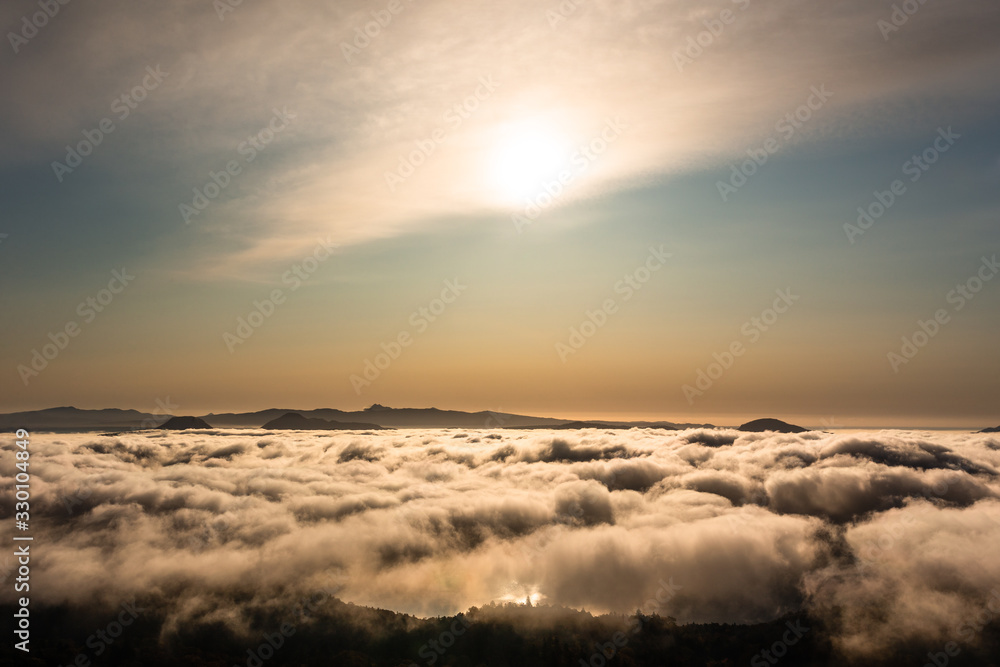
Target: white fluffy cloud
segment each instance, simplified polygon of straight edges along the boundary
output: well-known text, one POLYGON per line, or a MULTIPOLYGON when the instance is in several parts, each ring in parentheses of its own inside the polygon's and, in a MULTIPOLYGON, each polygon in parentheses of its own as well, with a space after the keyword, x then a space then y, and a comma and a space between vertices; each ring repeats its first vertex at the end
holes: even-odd
MULTIPOLYGON (((532 597, 537 600, 596 611, 634 612, 668 579, 683 587, 664 612, 683 622, 756 622, 804 608, 835 621, 844 648, 864 653, 916 635, 957 639, 975 626, 962 625, 1000 583, 1000 482, 1000 441, 995 436, 893 432, 857 434, 744 434, 734 431, 420 431, 317 433, 215 430, 175 433, 37 435, 32 440, 32 518, 39 556, 33 562, 32 599, 42 605, 119 599, 140 591, 167 601, 172 623, 209 605, 221 617, 238 618, 239 596, 293 595, 316 586, 338 587, 343 600, 418 614, 452 613, 493 600, 532 597)), ((13 490, 0 493, 5 513, 14 506, 13 490)))

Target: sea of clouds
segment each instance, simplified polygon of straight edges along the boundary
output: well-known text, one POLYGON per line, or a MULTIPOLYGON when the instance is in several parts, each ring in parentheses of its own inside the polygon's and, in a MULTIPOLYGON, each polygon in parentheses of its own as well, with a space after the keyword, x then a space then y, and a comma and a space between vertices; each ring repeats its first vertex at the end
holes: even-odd
MULTIPOLYGON (((855 433, 754 434, 730 430, 632 431, 405 430, 376 432, 278 432, 250 430, 33 435, 31 442, 32 533, 35 537, 31 592, 33 605, 115 605, 135 595, 155 595, 167 605, 167 629, 191 621, 220 621, 236 627, 245 622, 242 607, 252 601, 290 599, 317 590, 333 590, 345 601, 420 615, 451 614, 495 600, 523 600, 601 612, 632 613, 669 581, 678 588, 663 613, 683 622, 757 623, 801 610, 829 621, 841 649, 865 654, 914 638, 974 643, 994 593, 1000 602, 1000 439, 997 435, 890 431, 855 433)), ((11 519, 15 501, 10 484, 0 492, 0 518, 11 519)), ((0 438, 6 468, 13 465, 14 438, 0 438)), ((12 587, 4 586, 0 602, 13 603, 12 587)))

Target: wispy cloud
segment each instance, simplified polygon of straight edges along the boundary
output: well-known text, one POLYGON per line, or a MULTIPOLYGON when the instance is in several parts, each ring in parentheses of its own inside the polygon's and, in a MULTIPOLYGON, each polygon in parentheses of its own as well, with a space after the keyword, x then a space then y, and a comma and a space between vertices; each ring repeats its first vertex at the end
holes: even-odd
MULTIPOLYGON (((500 201, 489 176, 500 145, 513 140, 499 130, 526 122, 538 124, 567 147, 587 141, 609 116, 626 118, 631 128, 604 157, 573 183, 571 199, 634 186, 671 173, 727 164, 741 158, 746 148, 774 134, 774 124, 821 83, 837 91, 827 108, 796 135, 793 144, 897 132, 939 116, 946 99, 949 123, 978 114, 979 103, 996 97, 982 82, 1000 59, 995 33, 997 7, 986 1, 928 4, 887 43, 877 25, 889 9, 858 0, 829 6, 741 1, 694 7, 685 2, 585 2, 553 28, 546 6, 528 2, 474 4, 458 12, 442 0, 407 3, 349 63, 341 52, 384 6, 358 1, 334 7, 304 0, 275 7, 244 4, 220 21, 210 3, 192 1, 161 6, 116 2, 68 7, 3 67, 5 81, 18 92, 0 111, 6 165, 37 164, 42 155, 58 161, 81 132, 109 114, 109 105, 133 84, 136 62, 159 64, 172 74, 117 132, 106 136, 101 158, 80 167, 125 175, 137 162, 180 202, 231 158, 241 142, 265 124, 277 105, 296 109, 297 121, 202 216, 200 233, 238 239, 224 257, 192 257, 200 272, 239 277, 263 254, 292 256, 318 234, 332 234, 344 245, 405 232, 450 215, 523 208, 500 201), (434 153, 390 193, 384 178, 422 140, 447 127, 434 153), (679 72, 671 56, 712 25, 723 10, 735 15, 694 63, 679 72), (484 75, 500 84, 456 125, 446 115, 473 95, 484 75)), ((21 18, 13 5, 0 12, 0 23, 14 27, 21 18)))

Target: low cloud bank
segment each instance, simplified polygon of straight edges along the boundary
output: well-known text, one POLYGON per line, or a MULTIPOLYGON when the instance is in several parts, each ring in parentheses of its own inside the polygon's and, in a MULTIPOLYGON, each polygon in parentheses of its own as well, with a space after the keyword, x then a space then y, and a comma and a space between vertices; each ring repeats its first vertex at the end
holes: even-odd
MULTIPOLYGON (((1000 584, 1000 438, 994 435, 889 431, 848 435, 695 431, 626 430, 466 432, 428 430, 381 433, 285 433, 211 430, 170 433, 39 435, 32 437, 32 527, 38 554, 32 562, 32 604, 114 605, 137 594, 160 599, 170 628, 208 619, 239 629, 251 602, 269 599, 288 602, 316 590, 335 590, 344 601, 424 616, 451 614, 494 601, 524 600, 597 612, 634 613, 668 580, 681 586, 660 613, 684 622, 760 623, 804 611, 831 627, 838 648, 852 655, 876 655, 915 638, 976 643, 985 613, 1000 584)), ((0 492, 3 518, 12 519, 13 488, 0 492)), ((1 440, 5 460, 13 459, 13 439, 1 440)), ((5 586, 0 602, 13 603, 12 587, 5 586)))

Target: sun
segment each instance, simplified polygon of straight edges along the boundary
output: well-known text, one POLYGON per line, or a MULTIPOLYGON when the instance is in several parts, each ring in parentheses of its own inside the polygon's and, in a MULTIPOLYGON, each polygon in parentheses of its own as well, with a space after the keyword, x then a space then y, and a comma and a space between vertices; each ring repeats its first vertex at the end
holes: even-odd
POLYGON ((498 130, 494 148, 489 153, 489 186, 496 198, 505 203, 522 203, 542 190, 547 179, 557 178, 560 171, 568 169, 569 152, 565 140, 556 128, 541 122, 523 122, 508 125, 498 130))

